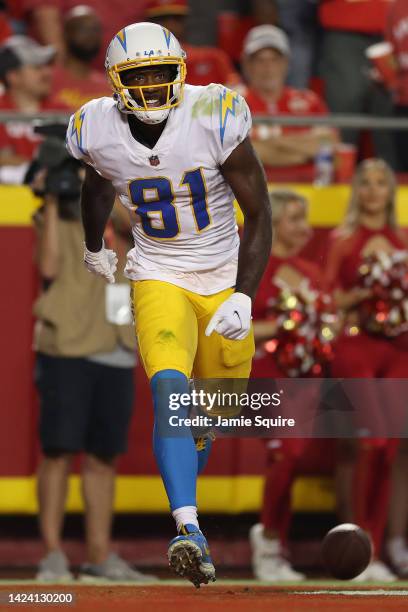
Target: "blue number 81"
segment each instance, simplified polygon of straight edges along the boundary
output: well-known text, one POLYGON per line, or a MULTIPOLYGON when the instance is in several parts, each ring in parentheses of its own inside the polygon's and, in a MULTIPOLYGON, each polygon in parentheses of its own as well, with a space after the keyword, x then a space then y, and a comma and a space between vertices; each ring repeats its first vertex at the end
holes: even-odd
POLYGON ((136 212, 141 218, 143 230, 148 235, 155 238, 170 239, 175 237, 180 232, 176 209, 173 204, 174 199, 174 195, 170 181, 164 177, 153 178, 137 179, 129 184, 129 190, 132 201, 136 206, 136 212), (162 227, 154 227, 151 222, 158 217, 159 213, 162 227), (150 191, 153 196, 148 196, 150 191))
MULTIPOLYGON (((143 229, 146 235, 159 239, 171 239, 177 236, 180 230, 176 208, 173 203, 175 198, 171 182, 167 177, 158 177, 156 178, 142 178, 132 181, 129 185, 129 191, 132 202, 136 207, 135 211, 141 218, 143 229), (155 227, 152 222, 158 218, 162 227, 155 227)), ((180 184, 185 185, 189 188, 192 209, 198 231, 205 229, 211 222, 207 207, 207 193, 203 175, 201 169, 197 169, 185 173, 180 184)))

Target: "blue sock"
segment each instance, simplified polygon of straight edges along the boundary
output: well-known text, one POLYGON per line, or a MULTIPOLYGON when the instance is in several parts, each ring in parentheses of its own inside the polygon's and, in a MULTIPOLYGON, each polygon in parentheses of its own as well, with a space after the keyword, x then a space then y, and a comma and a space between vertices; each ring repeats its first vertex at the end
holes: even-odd
POLYGON ((198 465, 198 474, 202 473, 208 461, 211 450, 212 444, 212 440, 208 438, 199 438, 196 444, 197 455, 198 465), (204 445, 204 448, 201 446, 204 445))
POLYGON ((153 434, 153 449, 169 501, 171 510, 186 506, 196 506, 196 486, 198 463, 196 447, 189 427, 177 427, 173 431, 169 424, 169 416, 187 417, 190 408, 181 406, 177 411, 169 410, 169 398, 171 394, 178 394, 189 393, 189 386, 187 376, 176 370, 164 370, 155 374, 150 382, 153 396, 155 419, 153 434))

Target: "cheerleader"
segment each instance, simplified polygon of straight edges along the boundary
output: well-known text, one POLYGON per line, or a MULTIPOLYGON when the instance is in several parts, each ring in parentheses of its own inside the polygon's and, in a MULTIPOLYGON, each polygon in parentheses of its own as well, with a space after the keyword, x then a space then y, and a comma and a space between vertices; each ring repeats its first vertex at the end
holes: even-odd
MULTIPOLYGON (((293 333, 290 342, 285 342, 286 334, 281 332, 278 322, 291 316, 295 297, 298 305, 297 314, 302 317, 302 307, 311 295, 311 302, 316 303, 322 284, 320 271, 316 265, 302 257, 301 252, 312 233, 307 221, 307 201, 294 191, 277 190, 270 193, 274 233, 271 256, 254 304, 254 334, 257 348, 253 365, 252 376, 266 378, 309 377, 315 367, 314 375, 321 375, 324 364, 312 363, 310 354, 299 329, 296 342, 297 349, 293 350, 293 333), (282 294, 287 296, 289 306, 285 312, 284 297, 282 303, 282 294), (279 303, 280 315, 275 310, 279 303)), ((294 570, 286 558, 286 545, 291 516, 290 509, 291 488, 307 449, 310 453, 311 440, 302 438, 267 439, 267 460, 262 511, 260 523, 253 526, 250 531, 253 571, 258 579, 269 582, 296 581, 305 579, 304 575, 294 570)), ((311 412, 315 408, 317 401, 315 390, 311 389, 307 399, 307 390, 302 390, 302 409, 306 412, 310 410, 310 418, 305 420, 313 424, 311 412)), ((304 322, 302 330, 309 323, 304 322)))
MULTIPOLYGON (((344 222, 335 232, 328 256, 326 270, 326 287, 333 291, 336 302, 345 315, 344 330, 336 343, 334 360, 331 365, 331 375, 336 378, 407 378, 408 368, 404 324, 399 321, 401 333, 392 327, 386 301, 376 299, 374 266, 379 270, 383 259, 391 263, 394 254, 406 249, 406 243, 395 219, 396 182, 394 173, 383 160, 369 159, 361 163, 354 176, 349 206, 344 222)), ((359 408, 369 410, 369 415, 356 414, 356 420, 363 428, 360 433, 366 438, 338 440, 338 458, 336 480, 340 519, 345 522, 355 522, 370 532, 373 540, 375 556, 367 569, 356 580, 391 581, 396 578, 385 564, 378 560, 388 511, 390 466, 396 449, 396 442, 378 438, 387 426, 385 419, 392 418, 392 403, 388 415, 384 415, 383 408, 371 386, 362 384, 359 408)))

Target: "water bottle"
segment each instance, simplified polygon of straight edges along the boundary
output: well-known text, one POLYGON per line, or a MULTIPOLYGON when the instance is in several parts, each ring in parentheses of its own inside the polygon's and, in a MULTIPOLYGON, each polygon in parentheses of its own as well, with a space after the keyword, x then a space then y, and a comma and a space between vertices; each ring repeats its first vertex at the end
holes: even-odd
POLYGON ((321 145, 315 159, 315 177, 314 184, 317 186, 326 186, 331 184, 333 180, 334 170, 334 156, 332 144, 326 143, 321 145))

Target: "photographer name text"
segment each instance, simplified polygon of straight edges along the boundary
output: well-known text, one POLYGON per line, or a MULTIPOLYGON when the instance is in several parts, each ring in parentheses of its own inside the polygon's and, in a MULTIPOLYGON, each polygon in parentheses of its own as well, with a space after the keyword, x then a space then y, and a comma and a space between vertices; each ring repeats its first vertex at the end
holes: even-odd
POLYGON ((286 418, 279 416, 272 418, 268 418, 257 415, 252 418, 247 416, 231 417, 224 417, 220 416, 214 417, 200 415, 190 418, 173 415, 169 417, 169 425, 173 427, 237 427, 241 428, 252 427, 261 427, 266 429, 284 427, 295 427, 296 423, 295 419, 291 418, 286 418))

